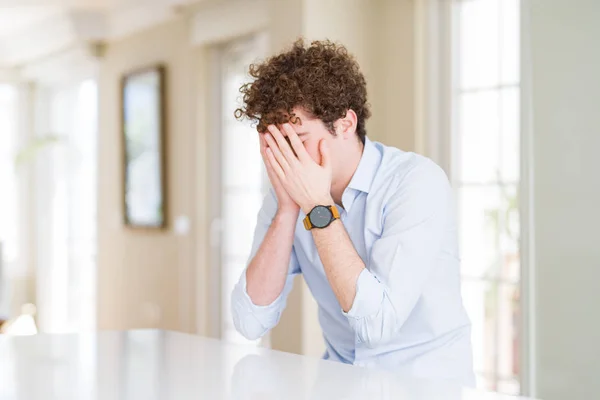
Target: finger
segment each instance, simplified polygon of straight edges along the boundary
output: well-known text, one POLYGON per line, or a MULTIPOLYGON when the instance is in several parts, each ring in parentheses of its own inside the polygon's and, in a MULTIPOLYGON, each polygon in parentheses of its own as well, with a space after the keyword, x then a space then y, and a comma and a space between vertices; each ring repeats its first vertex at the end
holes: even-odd
POLYGON ((275 173, 275 174, 278 178, 282 180, 286 177, 284 171, 277 161, 271 148, 267 148, 266 151, 266 155, 270 166, 275 173))
POLYGON ((265 156, 265 149, 267 148, 267 144, 265 139, 264 136, 266 135, 262 134, 259 134, 260 148, 261 155, 265 156))
POLYGON ((330 168, 331 164, 331 159, 329 151, 328 145, 325 139, 322 139, 319 147, 321 155, 321 166, 325 168, 330 168))
MULTIPOLYGON (((278 145, 270 134, 265 134, 265 138, 267 145, 267 150, 270 149, 276 160, 285 172, 290 170, 290 165, 285 157, 282 153, 278 145)), ((288 148, 289 150, 289 145, 288 148)))
POLYGON ((261 149, 261 155, 268 175, 269 175, 270 178, 272 174, 273 175, 273 177, 275 172, 272 167, 267 156, 267 152, 266 151, 268 147, 266 145, 262 148, 261 149))
POLYGON ((275 140, 281 152, 288 161, 289 164, 291 165, 298 160, 296 156, 292 150, 292 148, 278 128, 270 124, 269 129, 272 136, 275 140))
POLYGON ((283 128, 286 133, 292 147, 299 160, 304 162, 309 159, 312 160, 312 159, 306 150, 301 140, 292 125, 288 123, 283 125, 283 128))
POLYGON ((280 180, 279 179, 276 174, 266 154, 267 153, 263 153, 263 160, 267 174, 268 177, 272 185, 275 185, 276 181, 280 180))
POLYGON ((266 154, 267 144, 263 134, 259 132, 260 148, 260 152, 268 177, 273 185, 278 178, 266 154))
POLYGON ((264 145, 261 144, 260 152, 262 160, 267 168, 267 173, 269 164, 268 161, 266 154, 266 150, 267 148, 266 144, 264 145))
POLYGON ((275 185, 279 180, 278 176, 277 176, 275 171, 272 166, 267 155, 266 150, 267 148, 265 143, 265 146, 261 148, 261 157, 265 166, 266 171, 269 179, 272 185, 275 185))

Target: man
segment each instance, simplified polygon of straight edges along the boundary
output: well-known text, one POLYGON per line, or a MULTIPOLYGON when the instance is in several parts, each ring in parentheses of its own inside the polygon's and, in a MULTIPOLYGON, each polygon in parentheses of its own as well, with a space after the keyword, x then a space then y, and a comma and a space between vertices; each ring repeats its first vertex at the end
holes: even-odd
POLYGON ((461 301, 456 221, 451 187, 443 170, 427 158, 370 141, 366 136, 365 121, 370 115, 367 101, 365 80, 356 62, 344 47, 325 41, 306 46, 299 40, 291 49, 249 69, 255 81, 241 87, 245 105, 235 115, 257 121, 263 159, 273 188, 260 209, 250 261, 232 294, 232 311, 236 330, 249 339, 259 338, 276 325, 284 308, 295 274, 302 273, 319 307, 319 319, 326 347, 325 359, 372 367, 381 367, 418 377, 454 379, 469 385, 473 383, 469 321, 461 301))

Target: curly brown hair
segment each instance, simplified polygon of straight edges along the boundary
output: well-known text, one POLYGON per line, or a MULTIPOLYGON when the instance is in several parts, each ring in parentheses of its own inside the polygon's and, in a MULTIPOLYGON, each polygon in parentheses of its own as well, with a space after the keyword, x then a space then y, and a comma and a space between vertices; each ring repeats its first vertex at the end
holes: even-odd
POLYGON ((333 122, 346 115, 347 110, 351 109, 357 114, 357 135, 364 144, 366 133, 365 122, 371 115, 367 101, 366 82, 357 62, 344 46, 330 41, 314 41, 306 48, 303 39, 298 39, 289 50, 274 56, 261 63, 252 64, 249 69, 250 76, 255 80, 241 86, 240 91, 243 95, 243 106, 235 111, 235 118, 240 119, 245 118, 258 123, 257 128, 259 132, 264 132, 269 124, 279 125, 288 122, 296 123, 297 118, 291 110, 295 107, 301 107, 312 116, 321 120, 332 134, 335 134, 333 122))

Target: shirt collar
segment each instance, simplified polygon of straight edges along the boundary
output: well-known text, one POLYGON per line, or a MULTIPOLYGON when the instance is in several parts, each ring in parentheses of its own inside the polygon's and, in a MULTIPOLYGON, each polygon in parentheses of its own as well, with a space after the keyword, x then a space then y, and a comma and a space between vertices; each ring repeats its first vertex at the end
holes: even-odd
POLYGON ((358 166, 347 188, 349 188, 368 193, 370 189, 376 173, 381 161, 381 155, 375 144, 366 137, 363 152, 358 166))

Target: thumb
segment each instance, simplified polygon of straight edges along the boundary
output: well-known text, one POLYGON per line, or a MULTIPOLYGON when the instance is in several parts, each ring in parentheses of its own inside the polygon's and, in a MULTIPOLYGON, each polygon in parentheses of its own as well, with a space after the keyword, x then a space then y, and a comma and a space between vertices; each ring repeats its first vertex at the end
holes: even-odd
POLYGON ((331 167, 330 166, 330 162, 331 162, 329 150, 328 145, 325 139, 322 139, 320 143, 321 162, 321 166, 327 168, 331 167))

